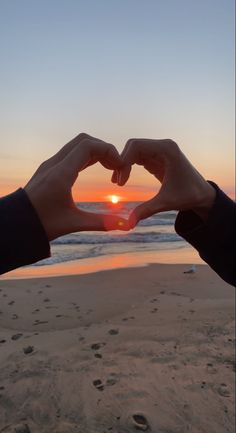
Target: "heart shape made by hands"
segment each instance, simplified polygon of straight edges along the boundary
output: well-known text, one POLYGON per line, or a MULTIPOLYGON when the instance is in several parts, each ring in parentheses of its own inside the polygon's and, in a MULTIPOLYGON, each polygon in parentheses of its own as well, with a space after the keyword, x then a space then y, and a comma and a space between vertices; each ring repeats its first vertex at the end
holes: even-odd
POLYGON ((190 163, 180 150, 177 144, 171 140, 132 139, 127 142, 120 156, 114 145, 85 134, 80 134, 62 148, 59 152, 42 164, 28 183, 25 188, 28 195, 41 220, 49 240, 68 233, 87 230, 112 230, 117 229, 128 230, 134 227, 140 219, 146 218, 158 212, 173 210, 184 210, 199 206, 202 202, 202 197, 209 198, 212 188, 190 163), (161 184, 161 188, 153 198, 141 204, 131 213, 129 220, 113 215, 104 215, 87 212, 78 208, 74 202, 71 190, 80 172, 99 161, 106 169, 113 170, 112 182, 122 186, 126 183, 130 175, 133 164, 141 165, 158 179, 161 184), (211 189, 207 189, 206 184, 211 189))

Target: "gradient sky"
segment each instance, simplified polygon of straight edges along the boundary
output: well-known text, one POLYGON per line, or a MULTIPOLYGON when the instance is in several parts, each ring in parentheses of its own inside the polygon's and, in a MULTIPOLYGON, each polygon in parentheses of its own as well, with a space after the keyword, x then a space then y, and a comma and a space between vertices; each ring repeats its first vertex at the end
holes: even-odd
MULTIPOLYGON (((111 142, 121 151, 127 139, 131 137, 171 138, 178 142, 184 152, 206 178, 214 180, 230 195, 234 190, 234 0, 228 0, 29 0, 0 0, 0 162, 0 195, 5 194, 25 184, 39 164, 54 153, 64 144, 80 132, 85 132, 111 142)), ((153 195, 157 188, 157 182, 141 168, 136 168, 128 185, 122 189, 109 184, 110 174, 97 166, 83 173, 75 189, 76 200, 103 200, 105 195, 118 193, 125 198, 142 200, 153 195)))

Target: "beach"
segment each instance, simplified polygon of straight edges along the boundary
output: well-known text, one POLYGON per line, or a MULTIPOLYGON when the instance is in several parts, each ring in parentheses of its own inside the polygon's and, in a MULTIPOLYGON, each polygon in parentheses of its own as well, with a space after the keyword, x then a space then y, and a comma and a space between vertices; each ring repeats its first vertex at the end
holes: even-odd
POLYGON ((234 422, 234 391, 235 369, 234 347, 235 343, 234 324, 235 289, 224 282, 206 265, 199 262, 194 273, 184 274, 192 259, 181 264, 165 263, 141 265, 124 259, 120 267, 105 270, 91 269, 79 274, 68 275, 70 269, 58 276, 42 274, 34 278, 23 269, 18 271, 24 274, 7 274, 0 282, 0 364, 0 433, 125 433, 143 431, 158 433, 233 433, 235 429, 234 422))

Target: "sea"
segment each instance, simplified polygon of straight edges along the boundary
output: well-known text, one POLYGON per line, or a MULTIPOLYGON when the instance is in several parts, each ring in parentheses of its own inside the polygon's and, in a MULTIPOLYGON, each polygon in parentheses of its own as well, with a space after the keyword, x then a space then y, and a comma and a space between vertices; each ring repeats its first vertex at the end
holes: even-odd
MULTIPOLYGON (((174 210, 170 212, 162 212, 139 222, 135 228, 128 232, 121 231, 99 232, 79 232, 73 233, 57 238, 51 242, 51 257, 40 261, 29 266, 39 266, 52 265, 58 263, 107 255, 141 252, 183 248, 186 246, 186 242, 175 233, 174 225, 177 214, 174 210)), ((124 202, 114 205, 107 202, 85 202, 81 203, 77 203, 77 207, 85 211, 98 213, 118 215, 122 217, 127 218, 131 211, 140 203, 138 202, 124 202)))

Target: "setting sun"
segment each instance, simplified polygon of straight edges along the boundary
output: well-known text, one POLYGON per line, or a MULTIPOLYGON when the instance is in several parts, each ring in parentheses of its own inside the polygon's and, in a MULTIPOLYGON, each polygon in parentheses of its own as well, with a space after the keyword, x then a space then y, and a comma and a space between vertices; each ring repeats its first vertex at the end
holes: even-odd
POLYGON ((119 197, 115 195, 112 195, 110 198, 110 199, 113 204, 117 204, 119 201, 119 197))

